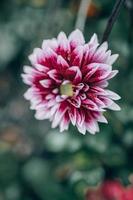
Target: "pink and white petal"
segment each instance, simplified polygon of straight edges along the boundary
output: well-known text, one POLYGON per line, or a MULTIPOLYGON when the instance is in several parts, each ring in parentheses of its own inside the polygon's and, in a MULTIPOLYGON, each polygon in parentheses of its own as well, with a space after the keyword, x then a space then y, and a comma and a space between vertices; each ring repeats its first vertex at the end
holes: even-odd
POLYGON ((59 89, 57 88, 56 88, 52 90, 53 95, 54 94, 58 94, 59 93, 59 89))
POLYGON ((68 38, 69 41, 71 46, 73 47, 71 48, 74 48, 78 46, 79 45, 83 45, 85 42, 84 37, 82 33, 79 29, 77 29, 71 33, 68 38))
POLYGON ((106 105, 102 102, 104 101, 102 101, 97 97, 93 97, 93 100, 98 107, 100 108, 104 108, 105 106, 106 105))
POLYGON ((81 65, 83 57, 84 50, 83 46, 80 45, 76 47, 73 51, 71 55, 70 60, 71 65, 76 66, 82 67, 81 66, 81 65))
POLYGON ((43 52, 43 57, 39 60, 39 64, 46 66, 49 68, 54 68, 52 67, 56 66, 57 60, 57 56, 56 52, 49 47, 47 47, 44 52, 44 49, 43 52))
POLYGON ((111 50, 109 50, 105 53, 106 55, 105 60, 104 58, 102 62, 108 64, 109 64, 108 61, 111 55, 111 50))
POLYGON ((85 83, 84 86, 84 90, 83 88, 84 92, 87 92, 89 89, 90 88, 88 84, 85 83))
POLYGON ((106 118, 104 116, 102 112, 92 112, 91 114, 94 118, 96 121, 103 123, 108 123, 106 118))
POLYGON ((98 118, 98 120, 97 118, 98 122, 105 123, 107 124, 108 122, 106 118, 101 114, 98 118))
POLYGON ((99 52, 99 55, 95 57, 97 58, 93 58, 92 61, 93 63, 93 60, 96 62, 108 64, 107 60, 109 56, 109 53, 107 52, 103 53, 100 54, 99 52))
POLYGON ((107 50, 108 48, 108 43, 106 42, 102 43, 98 48, 96 54, 100 55, 98 54, 104 52, 104 54, 107 50))
POLYGON ((97 70, 94 75, 93 73, 93 77, 92 75, 89 81, 90 83, 97 82, 101 81, 107 78, 111 72, 112 68, 110 65, 100 63, 99 66, 97 64, 98 68, 97 70))
POLYGON ((49 68, 43 65, 39 64, 36 64, 34 65, 37 70, 44 73, 45 75, 49 70, 49 68))
POLYGON ((89 110, 99 111, 102 109, 98 107, 96 103, 93 103, 95 102, 89 99, 86 99, 82 101, 82 103, 83 107, 87 108, 89 110))
POLYGON ((38 95, 35 96, 31 98, 33 99, 30 99, 31 106, 30 107, 31 110, 35 110, 37 106, 41 103, 42 100, 40 96, 38 95))
POLYGON ((78 129, 79 132, 84 135, 86 134, 86 126, 84 122, 82 125, 83 126, 76 125, 78 129))
POLYGON ((106 77, 106 81, 107 80, 111 79, 116 76, 116 74, 120 71, 116 70, 111 71, 110 74, 106 77))
POLYGON ((68 55, 69 52, 70 54, 70 45, 65 33, 64 32, 60 32, 57 38, 58 42, 59 47, 58 45, 58 47, 60 52, 63 57, 68 55))
POLYGON ((80 96, 81 100, 85 100, 87 97, 88 96, 84 93, 80 94, 80 96))
POLYGON ((41 71, 39 71, 35 68, 28 66, 24 66, 24 72, 29 75, 32 75, 34 77, 39 76, 43 76, 47 74, 41 71))
POLYGON ((36 70, 32 67, 28 66, 25 65, 23 68, 24 73, 33 75, 35 71, 36 70))
POLYGON ((24 94, 24 98, 27 100, 29 100, 33 98, 35 94, 35 89, 33 88, 29 88, 24 94))
POLYGON ((49 70, 47 73, 51 79, 52 79, 58 83, 61 83, 61 79, 60 75, 56 69, 51 69, 53 70, 49 70))
POLYGON ((68 102, 76 108, 80 108, 81 104, 81 100, 80 97, 77 96, 77 97, 74 98, 74 97, 70 99, 68 99, 68 102))
POLYGON ((108 90, 106 90, 107 96, 108 97, 114 100, 118 100, 122 98, 119 96, 119 95, 112 91, 108 90))
POLYGON ((94 74, 95 74, 95 73, 98 69, 98 65, 94 63, 84 66, 84 68, 82 70, 83 73, 86 74, 84 78, 85 83, 87 81, 88 82, 89 81, 91 76, 94 74))
POLYGON ((98 65, 98 63, 92 63, 84 65, 83 65, 81 69, 83 76, 87 75, 86 74, 94 69, 97 69, 98 65))
POLYGON ((108 47, 108 46, 107 42, 105 42, 100 46, 99 47, 93 56, 92 61, 93 63, 93 61, 101 63, 99 62, 101 62, 106 59, 106 51, 108 47))
POLYGON ((104 103, 105 107, 109 108, 113 103, 113 101, 109 98, 105 96, 99 96, 99 99, 104 103))
POLYGON ((71 122, 74 126, 76 125, 77 113, 77 109, 75 107, 71 106, 70 110, 68 112, 71 122))
POLYGON ((98 124, 95 120, 92 120, 85 122, 85 125, 88 132, 94 135, 95 133, 99 131, 99 128, 98 124))
POLYGON ((28 57, 30 61, 33 66, 38 63, 37 59, 37 55, 33 53, 32 54, 28 56, 28 57))
POLYGON ((99 45, 98 40, 97 34, 95 33, 94 33, 90 40, 88 44, 91 46, 93 45, 94 46, 99 45))
POLYGON ((44 50, 48 47, 49 47, 53 50, 55 51, 56 50, 58 46, 58 42, 57 42, 56 38, 52 38, 54 39, 49 40, 51 39, 45 40, 43 41, 42 46, 43 51, 44 50))
POLYGON ((100 131, 99 126, 97 121, 95 125, 96 127, 96 132, 99 132, 100 131))
POLYGON ((96 51, 97 47, 99 46, 98 39, 96 34, 94 34, 91 38, 89 42, 88 43, 84 45, 84 60, 83 65, 89 64, 91 60, 92 57, 96 51))
POLYGON ((37 58, 38 54, 41 54, 41 49, 37 48, 36 47, 33 51, 33 53, 31 53, 28 57, 32 65, 36 64, 37 62, 38 64, 38 59, 37 58), (37 53, 36 54, 36 52, 37 52, 37 53))
POLYGON ((108 107, 110 110, 119 111, 121 110, 120 106, 114 102, 109 106, 108 107))
POLYGON ((110 66, 111 65, 118 59, 119 55, 117 54, 113 54, 115 55, 111 55, 108 59, 107 62, 110 66))
POLYGON ((77 66, 73 66, 69 68, 68 68, 65 74, 66 78, 69 80, 70 80, 75 84, 77 84, 81 82, 82 78, 82 74, 79 67, 77 66))
POLYGON ((41 62, 42 59, 43 61, 43 53, 42 49, 38 48, 36 48, 32 51, 34 52, 30 55, 29 54, 29 59, 33 65, 34 65, 41 62))
POLYGON ((94 86, 98 86, 102 88, 106 88, 109 84, 106 80, 101 80, 103 81, 96 82, 91 85, 94 86))
POLYGON ((32 85, 34 80, 34 76, 30 74, 21 74, 21 76, 23 80, 24 83, 28 85, 32 85))
POLYGON ((40 81, 39 81, 41 85, 45 88, 50 88, 53 84, 52 85, 52 80, 50 79, 45 79, 40 81))
POLYGON ((64 116, 61 121, 60 126, 60 132, 63 132, 64 130, 68 130, 69 125, 70 121, 68 113, 66 112, 64 116))
POLYGON ((84 58, 83 56, 84 60, 83 58, 83 64, 81 65, 85 66, 83 65, 87 65, 91 63, 92 63, 92 58, 95 53, 98 46, 98 44, 96 45, 91 45, 93 44, 89 45, 91 44, 88 44, 84 45, 84 58))
POLYGON ((57 58, 57 69, 62 73, 64 73, 69 67, 68 63, 67 62, 63 57, 59 55, 57 58))
POLYGON ((52 124, 52 128, 54 128, 58 126, 61 122, 61 121, 65 114, 68 109, 68 108, 67 104, 63 102, 64 103, 61 103, 59 108, 56 112, 54 116, 54 118, 52 124))
POLYGON ((67 99, 69 97, 65 95, 57 95, 56 98, 56 102, 61 102, 67 99))
POLYGON ((106 95, 107 94, 106 90, 98 86, 91 86, 90 88, 90 92, 97 95, 106 95))
POLYGON ((85 129, 85 123, 84 125, 85 119, 85 112, 81 110, 77 110, 76 124, 78 128, 79 127, 83 128, 83 125, 85 129))
POLYGON ((51 117, 55 115, 55 114, 59 108, 60 104, 59 103, 55 103, 50 109, 50 113, 51 117))
POLYGON ((47 102, 49 101, 45 100, 43 100, 37 105, 36 106, 36 110, 44 110, 48 109, 47 102))
POLYGON ((55 95, 51 93, 49 93, 45 96, 45 100, 49 100, 55 98, 55 95))
POLYGON ((57 58, 57 56, 56 52, 49 47, 48 46, 45 50, 44 52, 43 50, 43 54, 45 57, 45 58, 49 59, 47 58, 54 59, 52 58, 57 58))
POLYGON ((47 108, 47 111, 46 109, 42 110, 43 109, 38 109, 35 114, 35 118, 39 120, 49 119, 51 116, 50 112, 47 108))
POLYGON ((79 91, 83 89, 85 85, 83 84, 85 83, 80 83, 76 85, 75 88, 79 90, 79 91))
POLYGON ((47 102, 47 107, 50 108, 55 105, 57 104, 56 98, 55 97, 51 99, 47 102))

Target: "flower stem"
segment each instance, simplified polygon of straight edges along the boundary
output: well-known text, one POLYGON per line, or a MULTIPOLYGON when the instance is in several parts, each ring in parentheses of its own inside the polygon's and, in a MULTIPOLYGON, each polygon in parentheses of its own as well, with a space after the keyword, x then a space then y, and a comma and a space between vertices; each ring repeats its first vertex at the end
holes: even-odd
POLYGON ((106 28, 102 38, 102 43, 105 41, 109 40, 108 39, 114 24, 119 14, 120 10, 120 9, 122 5, 125 1, 126 0, 117 0, 112 11, 110 16, 108 20, 106 28))
POLYGON ((91 1, 93 0, 81 0, 78 12, 76 21, 75 28, 78 28, 82 31, 84 31, 85 24, 87 16, 87 12, 91 4, 91 1))
POLYGON ((128 41, 129 51, 128 66, 129 70, 127 70, 128 74, 132 69, 133 61, 132 57, 133 47, 133 2, 132 0, 128 0, 126 1, 126 5, 129 15, 129 26, 128 41))

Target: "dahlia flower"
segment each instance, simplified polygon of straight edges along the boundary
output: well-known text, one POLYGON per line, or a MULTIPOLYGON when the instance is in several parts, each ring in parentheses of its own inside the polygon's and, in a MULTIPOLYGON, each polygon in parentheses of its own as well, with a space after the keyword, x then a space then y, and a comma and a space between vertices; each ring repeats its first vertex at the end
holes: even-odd
POLYGON ((87 131, 93 134, 100 130, 99 129, 98 122, 107 123, 106 119, 103 115, 107 108, 113 110, 118 110, 121 108, 113 101, 120 99, 119 95, 107 89, 108 84, 108 80, 112 78, 117 74, 118 70, 112 70, 112 64, 114 63, 118 56, 117 54, 111 55, 111 51, 108 48, 107 42, 105 42, 100 46, 98 42, 97 36, 95 33, 87 44, 80 30, 75 30, 70 34, 68 38, 64 32, 60 32, 57 38, 54 38, 50 40, 44 40, 41 48, 35 48, 33 52, 29 57, 32 67, 24 66, 24 74, 22 74, 23 81, 30 87, 24 95, 25 98, 31 102, 31 109, 36 110, 35 117, 40 120, 49 119, 52 123, 52 128, 59 126, 61 132, 68 129, 70 122, 84 135, 87 131))

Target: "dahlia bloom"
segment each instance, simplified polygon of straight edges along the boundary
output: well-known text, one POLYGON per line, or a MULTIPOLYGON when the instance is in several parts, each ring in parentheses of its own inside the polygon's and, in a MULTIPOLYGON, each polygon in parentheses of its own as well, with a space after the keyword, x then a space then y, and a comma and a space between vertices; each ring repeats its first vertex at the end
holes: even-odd
POLYGON ((36 110, 35 117, 40 120, 49 119, 52 123, 52 128, 59 126, 61 132, 68 129, 70 122, 78 128, 79 132, 84 134, 88 131, 93 134, 98 131, 99 131, 98 122, 107 123, 107 121, 103 114, 106 109, 120 110, 120 107, 113 101, 120 99, 119 95, 107 89, 108 84, 108 80, 112 78, 117 74, 118 70, 112 70, 112 64, 114 63, 118 56, 117 54, 111 55, 111 51, 108 48, 107 42, 105 42, 100 46, 98 42, 97 36, 95 33, 87 44, 80 30, 75 30, 67 38, 64 32, 60 32, 57 38, 54 38, 50 40, 44 40, 41 48, 35 48, 33 52, 29 57, 32 67, 24 66, 24 74, 22 74, 23 81, 30 86, 30 87, 24 95, 25 98, 31 102, 31 109, 36 110))

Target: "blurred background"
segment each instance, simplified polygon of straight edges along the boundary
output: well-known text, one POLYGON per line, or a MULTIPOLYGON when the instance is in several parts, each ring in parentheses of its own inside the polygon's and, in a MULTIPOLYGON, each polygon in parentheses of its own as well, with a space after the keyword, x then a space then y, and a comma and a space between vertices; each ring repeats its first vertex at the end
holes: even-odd
MULTIPOLYGON (((88 187, 96 186, 107 179, 118 178, 126 185, 133 183, 133 4, 132 0, 127 0, 114 27, 109 39, 109 46, 114 53, 120 53, 119 59, 113 67, 120 71, 116 78, 110 81, 110 88, 117 92, 122 98, 119 103, 122 109, 120 112, 107 112, 106 115, 110 125, 100 125, 100 133, 94 136, 89 134, 83 136, 77 132, 76 128, 70 127, 69 132, 59 133, 58 129, 51 129, 48 121, 38 121, 34 119, 34 111, 29 110, 29 103, 22 97, 27 88, 22 82, 20 75, 24 64, 29 64, 28 55, 32 52, 33 48, 41 46, 42 40, 56 36, 62 30, 68 34, 75 28, 75 24, 77 20, 77 14, 80 6, 80 0, 1 0, 0 3, 0 200, 81 200, 85 198, 85 192, 88 187)), ((116 0, 93 0, 87 11, 86 22, 84 32, 87 42, 95 31, 101 40, 103 33, 105 29, 108 17, 116 0)))

